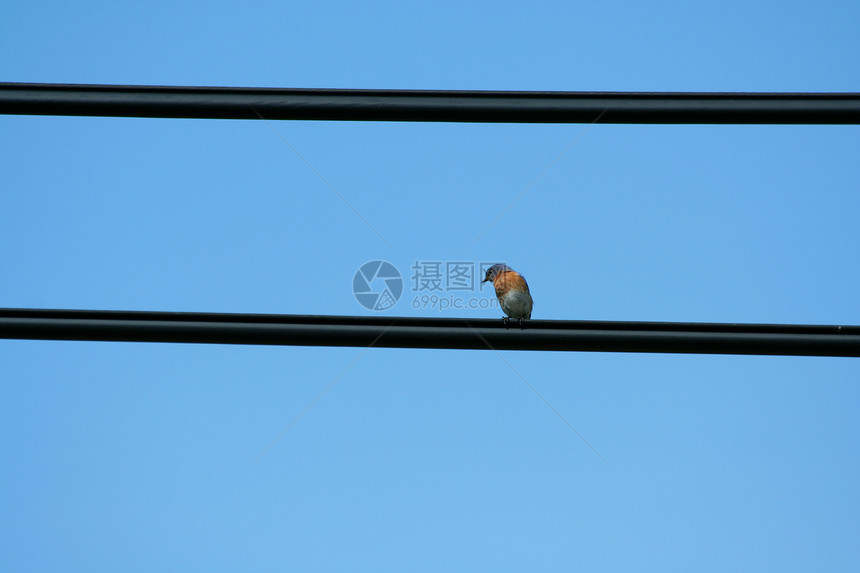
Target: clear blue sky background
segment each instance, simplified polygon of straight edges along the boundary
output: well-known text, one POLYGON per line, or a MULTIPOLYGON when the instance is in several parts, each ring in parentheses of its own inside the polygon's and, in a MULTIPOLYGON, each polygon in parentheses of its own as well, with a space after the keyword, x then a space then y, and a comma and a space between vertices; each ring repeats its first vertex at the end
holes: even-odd
MULTIPOLYGON (((355 571, 857 571, 860 567, 860 362, 856 359, 508 352, 267 347, 71 342, 0 341, 0 556, 8 571, 355 571), (525 378, 606 460, 606 464, 523 382, 525 378), (334 386, 263 455, 257 456, 334 380, 334 386)), ((860 324, 860 161, 860 130, 854 126, 597 126, 229 121, 0 116, 0 307, 21 307, 367 315, 350 291, 354 272, 366 260, 388 259, 404 273, 406 292, 389 314, 494 318, 499 310, 414 309, 409 267, 416 261, 506 261, 527 277, 536 301, 533 318, 860 324), (383 242, 282 140, 289 142, 390 244, 383 242), (578 141, 529 186, 576 137, 578 141), (474 241, 521 194, 514 206, 474 241)), ((856 2, 304 2, 5 2, 0 5, 0 81, 289 87, 665 91, 860 91, 860 8, 856 2)), ((492 299, 489 287, 468 296, 492 299)))

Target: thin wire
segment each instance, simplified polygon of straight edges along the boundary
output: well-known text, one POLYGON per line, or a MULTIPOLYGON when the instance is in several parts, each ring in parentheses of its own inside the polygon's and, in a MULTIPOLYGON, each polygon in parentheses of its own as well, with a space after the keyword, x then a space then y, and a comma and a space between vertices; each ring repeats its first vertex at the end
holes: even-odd
POLYGON ((572 426, 561 413, 557 410, 541 395, 539 391, 522 376, 502 355, 499 351, 494 348, 476 329, 466 322, 479 338, 481 338, 491 351, 492 350, 535 394, 576 434, 601 460, 608 464, 607 460, 587 441, 585 437, 572 426))
POLYGON ((471 248, 489 229, 495 225, 532 186, 543 177, 545 173, 567 153, 569 149, 581 139, 603 116, 608 111, 604 109, 589 125, 584 128, 570 144, 563 150, 524 188, 502 212, 469 244, 467 248, 471 248))
POLYGON ((355 363, 384 335, 388 328, 386 328, 366 347, 360 352, 358 356, 319 393, 288 425, 254 460, 254 464, 270 449, 332 388, 332 387, 346 372, 350 370, 355 363))
POLYGON ((348 202, 346 198, 337 191, 333 186, 319 171, 315 169, 301 153, 282 136, 268 120, 259 113, 255 107, 251 107, 255 114, 293 151, 339 198, 389 247, 393 249, 392 245, 372 226, 368 220, 364 217, 348 202))

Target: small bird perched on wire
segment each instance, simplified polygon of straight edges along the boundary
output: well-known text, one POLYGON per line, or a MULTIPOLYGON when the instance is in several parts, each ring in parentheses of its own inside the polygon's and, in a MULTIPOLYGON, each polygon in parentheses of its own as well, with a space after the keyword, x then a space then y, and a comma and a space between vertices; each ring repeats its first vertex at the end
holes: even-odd
POLYGON ((503 310, 507 316, 503 318, 506 325, 508 321, 508 317, 516 319, 522 327, 525 319, 531 319, 533 302, 528 285, 523 276, 504 264, 495 264, 487 269, 485 277, 482 284, 491 280, 495 288, 495 292, 503 310))

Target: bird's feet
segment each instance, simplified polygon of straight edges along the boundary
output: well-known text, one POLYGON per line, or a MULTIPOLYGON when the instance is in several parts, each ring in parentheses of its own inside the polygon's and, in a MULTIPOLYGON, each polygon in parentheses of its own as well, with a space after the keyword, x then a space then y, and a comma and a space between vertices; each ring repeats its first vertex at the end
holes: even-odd
MULTIPOLYGON (((519 326, 523 331, 525 328, 525 318, 521 317, 520 317, 516 320, 519 326)), ((507 330, 510 326, 510 318, 506 316, 502 318, 505 327, 507 330)))

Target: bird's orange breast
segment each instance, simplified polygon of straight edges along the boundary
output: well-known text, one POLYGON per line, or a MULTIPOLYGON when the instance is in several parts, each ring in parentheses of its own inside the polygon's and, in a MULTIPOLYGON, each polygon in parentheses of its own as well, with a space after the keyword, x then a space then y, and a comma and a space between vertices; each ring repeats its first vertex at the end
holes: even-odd
POLYGON ((493 282, 497 297, 502 297, 511 290, 523 291, 527 293, 530 291, 524 278, 518 273, 514 271, 504 271, 493 277, 493 282))

